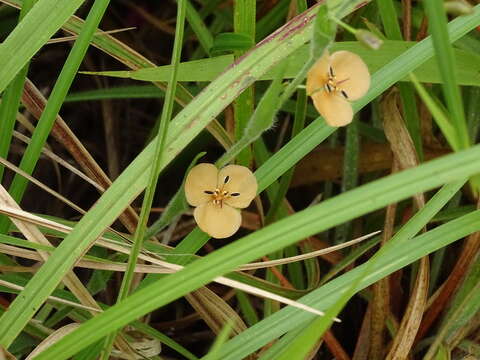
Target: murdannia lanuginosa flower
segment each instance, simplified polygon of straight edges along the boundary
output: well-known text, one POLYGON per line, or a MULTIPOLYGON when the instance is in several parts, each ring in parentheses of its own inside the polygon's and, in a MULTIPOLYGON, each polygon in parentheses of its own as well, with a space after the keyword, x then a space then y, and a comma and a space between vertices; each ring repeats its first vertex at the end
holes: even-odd
POLYGON ((226 238, 234 234, 239 228, 241 224, 241 218, 240 209, 248 207, 256 195, 258 187, 256 179, 252 172, 247 167, 236 165, 229 165, 219 170, 212 164, 201 163, 192 168, 187 176, 185 184, 185 194, 188 203, 195 207, 194 214, 194 218, 200 229, 207 233, 212 237, 217 238, 226 238))
POLYGON ((361 58, 357 55, 348 51, 338 51, 330 55, 327 50, 322 57, 313 65, 308 74, 306 85, 307 93, 312 99, 315 107, 324 118, 328 125, 335 127, 344 126, 350 123, 353 118, 353 111, 350 102, 357 100, 366 94, 370 85, 370 76, 368 68, 361 58))

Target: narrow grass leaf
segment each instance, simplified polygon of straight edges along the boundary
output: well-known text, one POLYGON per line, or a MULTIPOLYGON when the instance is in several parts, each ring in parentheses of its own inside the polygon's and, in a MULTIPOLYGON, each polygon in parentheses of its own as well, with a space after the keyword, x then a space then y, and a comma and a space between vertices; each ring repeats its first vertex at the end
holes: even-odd
POLYGON ((470 144, 461 94, 458 86, 453 48, 449 40, 449 36, 447 28, 447 17, 442 2, 434 0, 427 0, 423 3, 426 15, 429 19, 429 31, 431 35, 435 49, 436 55, 436 59, 442 79, 442 86, 448 109, 452 116, 451 121, 455 128, 457 141, 461 148, 466 148, 470 144))
MULTIPOLYGON (((147 147, 106 192, 91 211, 79 222, 75 229, 62 243, 46 264, 40 269, 22 293, 22 297, 17 297, 0 321, 0 343, 7 344, 19 333, 38 307, 58 283, 63 275, 73 264, 83 252, 123 210, 127 204, 135 198, 146 185, 145 170, 151 162, 153 150, 152 145, 147 147)), ((298 26, 297 19, 285 26, 276 36, 282 36, 285 32, 290 34, 282 40, 290 41, 288 47, 280 46, 274 39, 260 44, 234 68, 232 68, 216 81, 178 115, 171 125, 167 150, 169 155, 164 161, 164 166, 200 132, 214 115, 218 113, 236 94, 225 90, 247 71, 254 77, 264 73, 271 66, 271 59, 265 56, 274 52, 276 56, 286 56, 290 54, 308 39, 309 35, 304 32, 305 26, 293 34, 289 31, 291 26, 298 26), (221 99, 221 94, 226 94, 225 99, 221 99), (188 126, 194 118, 195 124, 188 126)), ((279 151, 257 172, 260 188, 264 189, 333 131, 321 121, 315 121, 279 151)), ((355 105, 357 111, 387 88, 431 57, 433 53, 432 42, 428 39, 416 45, 394 60, 387 66, 379 70, 369 94, 355 105)), ((455 41, 480 23, 480 7, 476 6, 474 15, 454 19, 449 25, 450 39, 455 41)), ((201 231, 196 230, 197 236, 204 236, 201 231)), ((311 29, 311 23, 306 23, 307 29, 311 29)))
MULTIPOLYGON (((40 156, 43 147, 49 135, 63 102, 89 46, 90 41, 109 3, 109 0, 97 0, 93 5, 87 18, 84 29, 75 43, 64 65, 50 96, 49 100, 39 120, 30 142, 24 153, 19 167, 28 174, 31 175, 40 156)), ((70 9, 71 4, 75 4, 79 1, 70 1, 68 6, 62 6, 54 5, 54 9, 49 9, 48 5, 55 1, 39 0, 34 7, 27 15, 22 22, 22 26, 15 28, 26 29, 33 16, 41 16, 39 8, 52 11, 40 18, 33 18, 41 23, 34 25, 27 39, 19 39, 14 36, 15 41, 19 41, 23 46, 36 38, 42 32, 44 24, 55 25, 59 19, 48 19, 55 13, 61 20, 64 15, 72 15, 67 12, 57 13, 61 10, 70 9)), ((17 201, 21 200, 28 183, 26 179, 16 174, 9 189, 10 194, 17 201)), ((9 40, 12 35, 22 36, 23 32, 16 33, 15 30, 0 47, 0 64, 2 63, 2 51, 9 51, 9 40)), ((8 227, 8 220, 3 217, 0 221, 0 233, 4 233, 8 227)), ((4 55, 9 59, 15 58, 20 62, 21 49, 17 49, 14 56, 4 55)), ((0 65, 0 90, 1 86, 2 72, 6 69, 0 65)))
MULTIPOLYGON (((382 207, 389 203, 408 197, 416 193, 425 191, 443 183, 463 178, 469 174, 480 171, 480 164, 474 161, 480 154, 480 145, 470 149, 435 160, 413 169, 406 170, 402 172, 368 184, 291 216, 243 238, 189 265, 184 269, 138 291, 121 303, 116 305, 93 319, 85 323, 75 332, 50 348, 42 358, 53 357, 63 359, 95 341, 113 328, 117 328, 150 311, 169 302, 202 285, 219 275, 231 271, 234 267, 279 249, 307 236, 324 230, 355 217, 382 207)), ((386 268, 384 272, 392 269, 392 265, 405 264, 417 259, 418 255, 422 256, 436 248, 457 239, 459 225, 461 234, 467 234, 479 227, 478 223, 472 228, 471 222, 465 223, 473 218, 478 221, 479 212, 475 212, 459 221, 454 221, 457 231, 451 231, 452 236, 446 240, 445 236, 438 238, 429 248, 399 257, 397 261, 386 268)), ((425 243, 417 240, 411 246, 425 245, 425 243)), ((390 251, 395 246, 388 246, 390 251)), ((347 275, 356 272, 351 270, 347 275)), ((382 262, 378 260, 375 264, 382 262)))

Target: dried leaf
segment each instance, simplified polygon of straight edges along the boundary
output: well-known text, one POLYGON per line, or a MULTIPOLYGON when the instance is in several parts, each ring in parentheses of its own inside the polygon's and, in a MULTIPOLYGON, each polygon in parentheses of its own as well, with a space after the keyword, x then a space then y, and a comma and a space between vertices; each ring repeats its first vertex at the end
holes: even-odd
MULTIPOLYGON (((429 278, 429 261, 427 256, 420 260, 418 271, 413 290, 410 296, 406 311, 402 319, 400 327, 393 341, 393 344, 386 358, 388 360, 399 359, 403 359, 407 357, 411 350, 423 316, 427 301, 429 278)), ((385 134, 390 143, 396 161, 398 162, 400 169, 407 169, 418 165, 418 159, 413 142, 404 123, 398 106, 399 96, 395 88, 391 90, 383 100, 381 110, 384 123, 385 134)), ((418 209, 423 208, 425 201, 423 194, 418 194, 414 196, 415 203, 418 209)))

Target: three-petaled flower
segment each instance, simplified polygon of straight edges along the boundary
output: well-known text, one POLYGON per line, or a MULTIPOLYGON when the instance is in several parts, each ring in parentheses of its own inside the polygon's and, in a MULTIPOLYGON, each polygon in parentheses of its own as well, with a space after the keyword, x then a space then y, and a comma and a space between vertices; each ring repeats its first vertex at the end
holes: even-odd
POLYGON ((336 127, 344 126, 350 123, 353 118, 353 110, 349 101, 355 101, 362 97, 368 91, 370 84, 370 76, 368 68, 361 58, 357 55, 348 51, 337 51, 330 55, 326 50, 324 55, 313 65, 308 74, 306 84, 307 94, 312 97, 315 107, 324 118, 328 125, 336 127))
POLYGON ((212 237, 217 238, 226 238, 234 234, 239 228, 241 224, 241 215, 239 209, 248 207, 251 202, 256 196, 258 185, 255 177, 251 171, 246 167, 237 165, 229 165, 219 170, 212 164, 201 163, 192 168, 187 176, 185 184, 185 194, 188 203, 195 207, 194 214, 194 218, 200 229, 207 233, 212 237))

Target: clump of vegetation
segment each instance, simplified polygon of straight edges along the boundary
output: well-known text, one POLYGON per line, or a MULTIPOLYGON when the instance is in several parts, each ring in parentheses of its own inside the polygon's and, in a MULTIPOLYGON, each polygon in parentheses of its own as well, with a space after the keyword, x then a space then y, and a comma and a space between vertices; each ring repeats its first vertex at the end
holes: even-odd
POLYGON ((0 181, 0 359, 332 359, 480 359, 480 211, 478 207, 480 162, 479 131, 480 69, 479 46, 480 6, 465 0, 368 0, 334 0, 311 2, 304 0, 181 0, 164 2, 91 0, 3 0, 0 9, 0 181))

